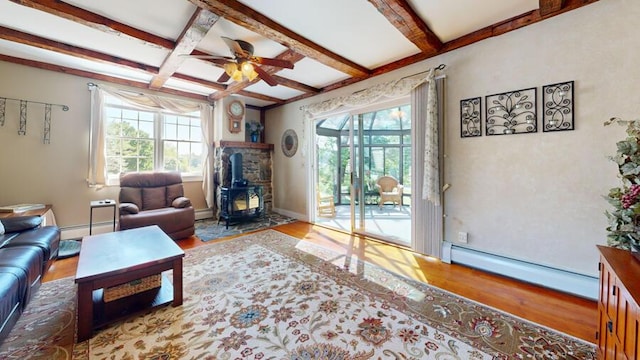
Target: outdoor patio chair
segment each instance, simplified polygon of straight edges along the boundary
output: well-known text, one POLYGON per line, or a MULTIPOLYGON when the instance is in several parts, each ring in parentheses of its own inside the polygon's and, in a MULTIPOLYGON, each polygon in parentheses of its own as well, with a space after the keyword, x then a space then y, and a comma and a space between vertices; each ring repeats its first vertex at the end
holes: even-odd
POLYGON ((334 199, 333 195, 323 195, 317 192, 317 206, 318 216, 323 217, 335 217, 335 208, 334 199))
POLYGON ((394 208, 397 203, 402 208, 403 185, 399 184, 398 180, 391 176, 382 176, 376 180, 376 187, 379 193, 380 198, 379 202, 379 206, 381 209, 385 202, 393 202, 394 208))

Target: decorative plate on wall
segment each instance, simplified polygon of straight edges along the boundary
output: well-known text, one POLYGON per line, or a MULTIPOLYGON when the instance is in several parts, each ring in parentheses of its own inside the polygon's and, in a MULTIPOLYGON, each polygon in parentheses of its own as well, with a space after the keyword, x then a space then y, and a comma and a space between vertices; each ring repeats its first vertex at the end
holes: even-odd
POLYGON ((298 142, 298 138, 296 132, 292 129, 287 129, 283 134, 281 142, 281 147, 284 155, 288 157, 292 157, 297 152, 298 142))

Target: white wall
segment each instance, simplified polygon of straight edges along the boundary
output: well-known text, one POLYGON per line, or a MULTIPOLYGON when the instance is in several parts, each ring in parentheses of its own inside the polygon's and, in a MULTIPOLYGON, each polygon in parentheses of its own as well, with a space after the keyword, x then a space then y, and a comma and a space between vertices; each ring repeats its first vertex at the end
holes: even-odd
MULTIPOLYGON (((375 84, 419 72, 442 63, 446 64, 445 181, 452 186, 445 194, 445 238, 454 243, 459 231, 469 232, 469 246, 480 250, 592 276, 597 276, 597 244, 605 244, 606 219, 604 212, 609 206, 602 197, 610 188, 618 185, 616 165, 605 158, 615 152, 615 143, 625 135, 622 127, 603 127, 603 122, 611 117, 636 118, 640 109, 640 67, 637 60, 640 56, 640 38, 636 20, 640 17, 640 2, 636 0, 604 0, 542 22, 444 54, 415 65, 329 93, 273 109, 267 113, 267 141, 278 145, 284 129, 293 128, 301 138, 304 133, 301 106, 353 92, 375 84), (571 80, 575 80, 575 131, 526 134, 511 136, 486 136, 460 139, 459 100, 487 95, 532 87, 538 87, 538 114, 541 114, 541 86, 571 80)), ((310 161, 300 151, 292 158, 286 158, 277 147, 274 157, 274 207, 307 216, 306 181, 302 180, 310 161)), ((301 139, 301 147, 309 143, 301 139)))
MULTIPOLYGON (((36 104, 28 106, 27 135, 22 137, 17 134, 19 126, 19 102, 7 101, 5 123, 0 129, 0 205, 20 203, 41 203, 52 204, 58 225, 64 228, 88 226, 90 201, 107 198, 118 199, 119 187, 108 187, 98 191, 88 188, 85 180, 87 176, 90 114, 90 98, 87 84, 91 79, 27 67, 0 61, 0 97, 12 98, 66 105, 70 108, 66 113, 57 106, 52 109, 51 144, 43 144, 42 137, 43 129, 44 107, 36 104)), ((192 201, 196 210, 206 208, 201 182, 187 182, 185 186, 185 193, 192 201)), ((95 209, 94 222, 111 221, 111 209, 95 209)))

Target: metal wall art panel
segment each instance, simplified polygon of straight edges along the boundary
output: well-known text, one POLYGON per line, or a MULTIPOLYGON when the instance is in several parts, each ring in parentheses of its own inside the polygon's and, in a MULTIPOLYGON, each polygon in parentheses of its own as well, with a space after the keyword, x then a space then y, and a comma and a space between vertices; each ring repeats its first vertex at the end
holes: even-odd
POLYGON ((461 127, 461 138, 470 137, 482 136, 481 113, 482 115, 481 97, 477 97, 475 98, 466 99, 460 101, 461 127))
POLYGON ((560 83, 543 86, 543 132, 555 131, 574 130, 574 81, 560 83))
POLYGON ((486 107, 486 135, 506 135, 524 133, 532 133, 537 132, 537 109, 536 105, 537 91, 536 87, 514 91, 491 95, 485 97, 486 107))

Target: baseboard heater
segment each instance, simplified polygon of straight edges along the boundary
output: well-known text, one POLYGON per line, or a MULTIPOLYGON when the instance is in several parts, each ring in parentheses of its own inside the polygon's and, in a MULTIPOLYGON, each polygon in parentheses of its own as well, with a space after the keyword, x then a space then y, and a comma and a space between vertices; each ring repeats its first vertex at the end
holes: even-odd
MULTIPOLYGON (((88 225, 78 225, 74 226, 60 227, 61 233, 61 239, 78 239, 88 235, 89 229, 88 225)), ((112 221, 106 222, 98 222, 93 225, 93 234, 99 234, 113 231, 112 230, 112 221)), ((196 209, 195 212, 195 220, 209 219, 213 217, 213 213, 212 209, 196 209)))
POLYGON ((577 273, 493 254, 477 250, 455 245, 449 242, 443 242, 443 262, 455 263, 517 279, 526 282, 531 283, 594 300, 598 300, 598 278, 577 273))

